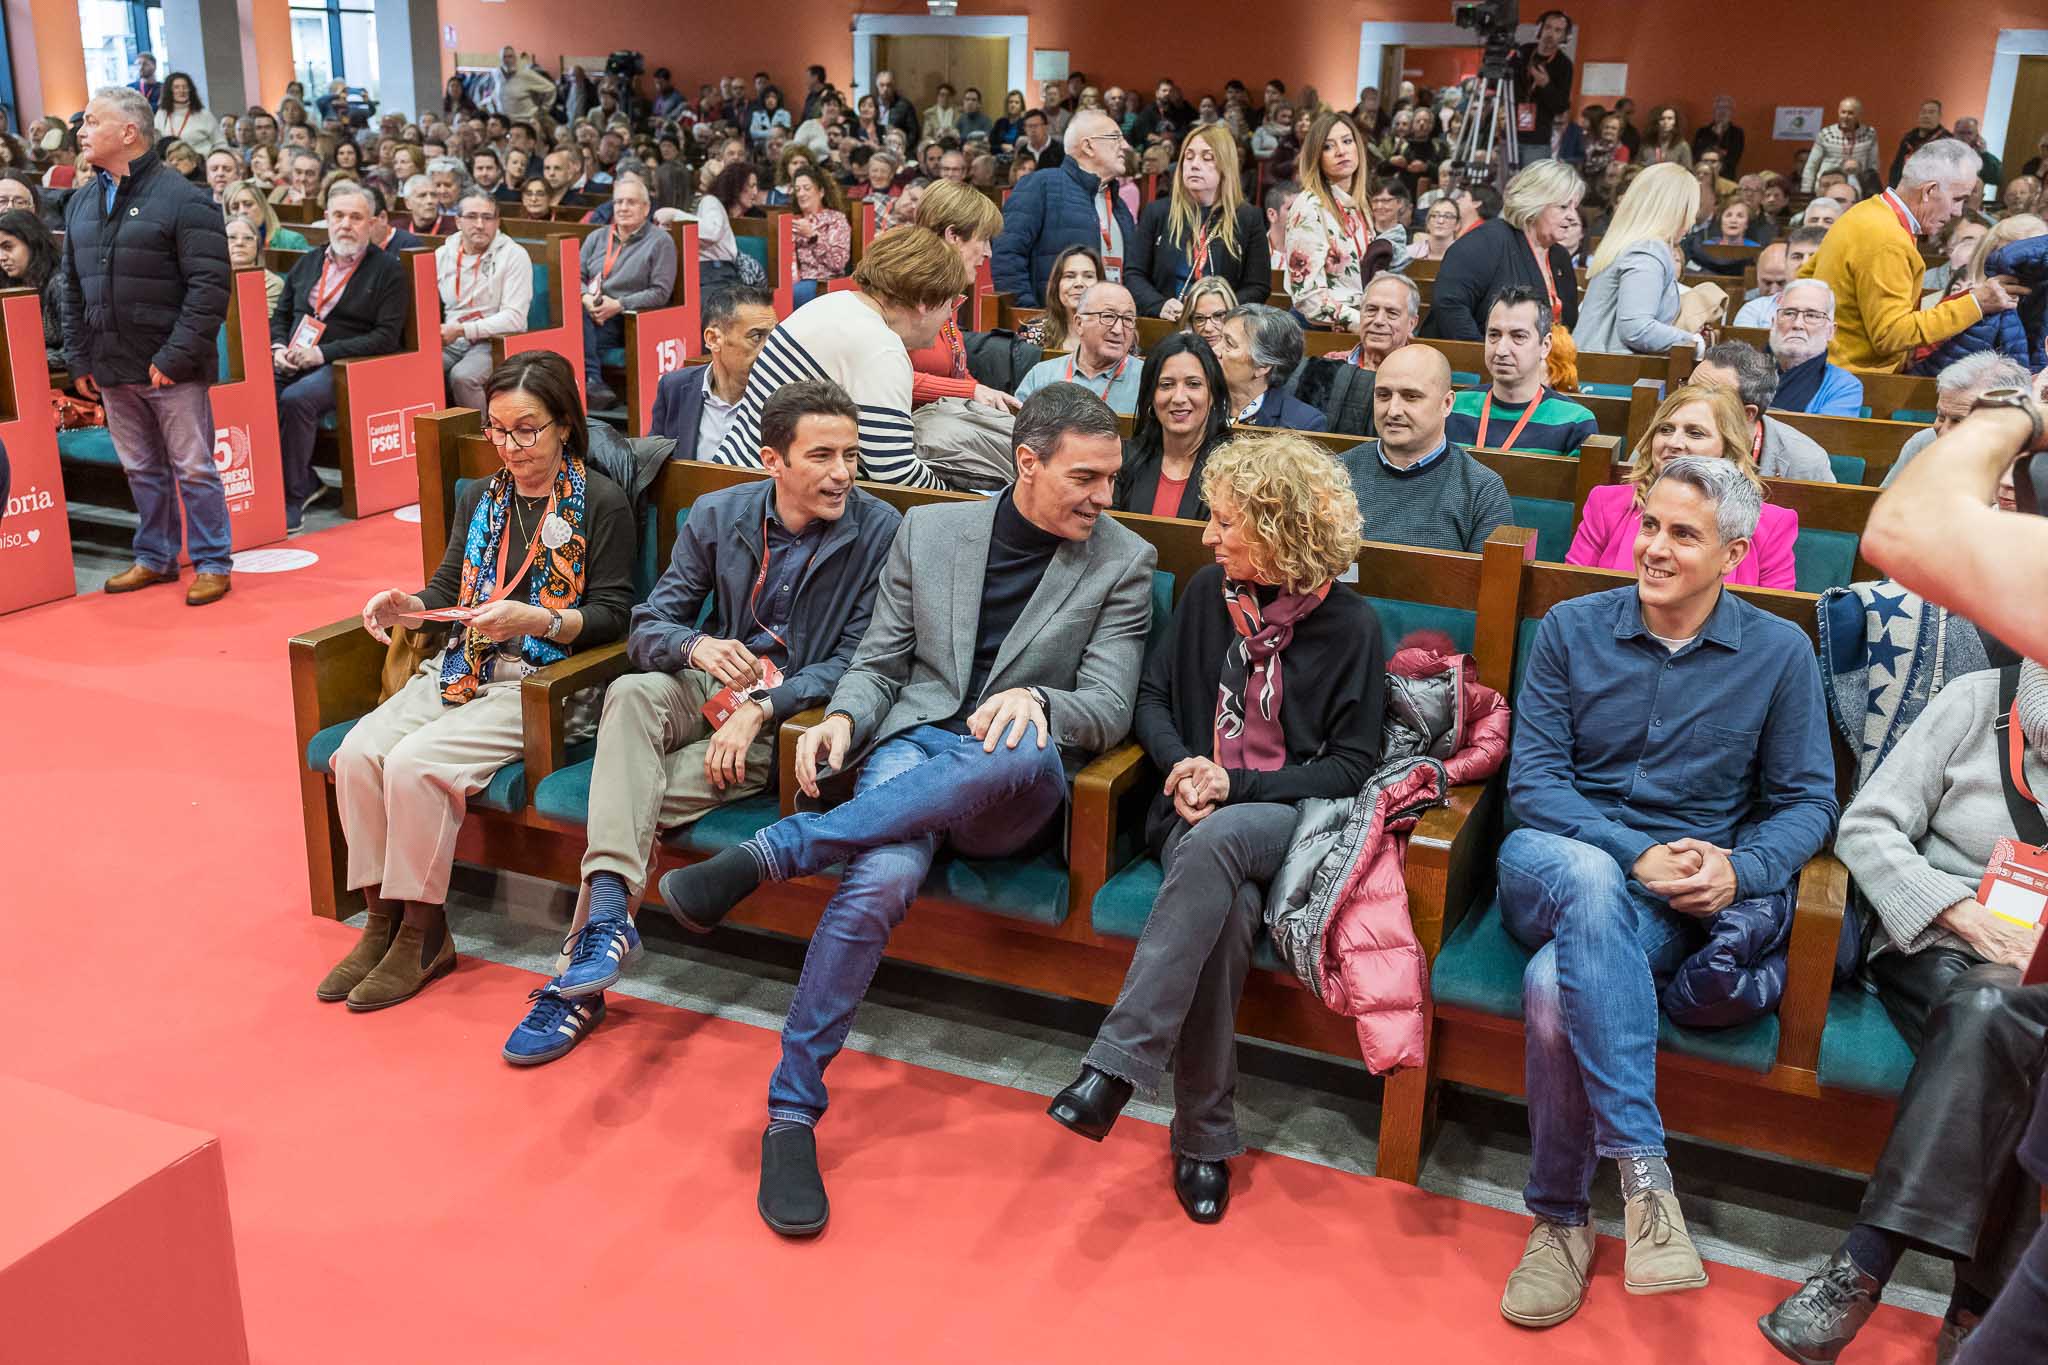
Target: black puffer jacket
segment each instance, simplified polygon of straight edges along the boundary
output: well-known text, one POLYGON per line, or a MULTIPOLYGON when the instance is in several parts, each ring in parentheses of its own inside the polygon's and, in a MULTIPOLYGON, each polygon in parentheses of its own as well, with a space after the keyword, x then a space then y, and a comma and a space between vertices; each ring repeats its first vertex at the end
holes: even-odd
POLYGON ((176 383, 217 379, 217 336, 225 321, 232 275, 221 212, 204 191, 188 182, 150 150, 133 162, 119 186, 109 214, 99 176, 86 180, 67 201, 61 274, 67 363, 73 375, 91 375, 99 385, 148 384, 152 365, 176 383))

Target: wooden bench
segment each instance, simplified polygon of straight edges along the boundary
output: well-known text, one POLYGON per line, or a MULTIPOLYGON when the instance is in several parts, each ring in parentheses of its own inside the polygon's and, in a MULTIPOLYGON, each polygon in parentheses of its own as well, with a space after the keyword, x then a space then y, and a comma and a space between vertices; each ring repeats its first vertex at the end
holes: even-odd
MULTIPOLYGON (((1905 443, 1926 427, 1916 423, 1878 419, 1816 415, 1773 410, 1770 417, 1811 437, 1832 457, 1838 482, 1880 486, 1905 443)), ((1627 424, 1628 448, 1633 449, 1642 440, 1664 395, 1663 387, 1644 381, 1632 391, 1627 424)))
MULTIPOLYGON (((1903 421, 1923 425, 1932 422, 1936 401, 1936 385, 1932 377, 1897 374, 1855 374, 1864 391, 1865 417, 1877 420, 1903 421)), ((1673 351, 1670 378, 1672 383, 1683 383, 1698 360, 1688 348, 1678 348, 1673 351)))

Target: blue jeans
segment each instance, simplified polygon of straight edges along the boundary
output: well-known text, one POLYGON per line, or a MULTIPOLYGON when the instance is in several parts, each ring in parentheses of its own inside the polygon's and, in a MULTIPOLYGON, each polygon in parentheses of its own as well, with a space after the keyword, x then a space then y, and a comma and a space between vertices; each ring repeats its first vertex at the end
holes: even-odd
POLYGON ((175 571, 180 555, 179 501, 183 502, 185 537, 195 569, 201 573, 228 574, 231 567, 231 528, 223 488, 213 460, 215 433, 208 384, 193 380, 158 389, 146 384, 104 386, 100 391, 109 429, 140 517, 133 543, 135 560, 159 575, 175 571))
POLYGON ((336 410, 333 366, 323 365, 294 376, 279 375, 278 410, 287 512, 296 517, 299 504, 319 489, 321 483, 313 468, 313 453, 321 419, 336 410))
POLYGON ((602 325, 595 323, 586 310, 582 317, 583 326, 586 388, 602 385, 600 360, 602 350, 608 347, 621 347, 624 343, 623 315, 617 316, 602 325))
POLYGON ((844 861, 843 875, 812 936, 783 1033, 783 1055, 769 1085, 769 1118, 816 1125, 829 1103, 822 1073, 842 1046, 888 941, 924 880, 942 837, 961 855, 980 858, 1010 856, 1034 841, 1059 814, 1068 793, 1057 747, 1037 748, 1035 732, 1016 747, 984 754, 980 741, 933 726, 921 726, 880 745, 865 761, 853 798, 826 812, 801 812, 760 831, 746 845, 775 881, 813 875, 844 861))
POLYGON ((1509 834, 1498 855, 1500 902, 1506 929, 1535 953, 1524 975, 1525 1080, 1532 1135, 1532 1167, 1524 1202, 1539 1217, 1575 1227, 1588 1222, 1591 1180, 1599 1157, 1664 1156, 1664 1132, 1654 1096, 1660 991, 1701 937, 1697 922, 1649 895, 1607 853, 1575 840, 1522 827, 1509 834))

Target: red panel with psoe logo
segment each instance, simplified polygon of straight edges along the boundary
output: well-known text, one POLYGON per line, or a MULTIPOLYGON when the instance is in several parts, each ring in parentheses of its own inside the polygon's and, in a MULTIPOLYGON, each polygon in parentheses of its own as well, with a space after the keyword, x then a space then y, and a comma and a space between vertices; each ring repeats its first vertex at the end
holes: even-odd
POLYGON ((75 586, 67 510, 57 447, 39 299, 32 290, 10 290, 0 295, 0 328, 4 328, 4 357, 0 357, 0 437, 11 469, 4 513, 0 513, 0 613, 75 595, 75 586))

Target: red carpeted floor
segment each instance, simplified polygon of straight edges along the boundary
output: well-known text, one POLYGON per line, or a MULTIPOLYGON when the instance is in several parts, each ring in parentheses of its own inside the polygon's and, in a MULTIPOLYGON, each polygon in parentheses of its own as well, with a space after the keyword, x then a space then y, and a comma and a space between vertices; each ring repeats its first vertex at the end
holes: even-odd
MULTIPOLYGON (((537 977, 475 960, 407 1006, 363 1018, 314 1002, 311 988, 353 932, 308 916, 284 653, 290 633, 353 613, 377 587, 418 584, 417 528, 388 517, 295 541, 322 559, 301 573, 241 576, 224 604, 193 611, 168 587, 117 599, 96 595, 0 619, 0 690, 11 715, 0 764, 6 919, 16 988, 0 1043, 0 1071, 221 1136, 253 1356, 267 1365, 450 1361, 1238 1361, 1328 1355, 1395 1361, 1774 1361, 1752 1326, 1786 1284, 1718 1266, 1707 1292, 1645 1300, 1621 1291, 1619 1243, 1604 1239, 1588 1305, 1572 1323, 1539 1336, 1504 1325, 1495 1304, 1527 1229, 1522 1218, 1279 1157, 1238 1162, 1236 1201, 1221 1227, 1190 1225, 1167 1189, 1163 1130, 1129 1122, 1099 1149, 1055 1128, 1035 1096, 849 1053, 833 1069, 835 1108, 821 1139, 835 1221, 818 1243, 784 1244, 763 1228, 753 1207, 762 1101, 777 1045, 773 1033, 627 999, 570 1060, 531 1072, 505 1067, 496 1052, 537 977)), ((1933 1321, 1886 1309, 1850 1358, 1874 1364, 1928 1359, 1933 1321)), ((172 1343, 152 1365, 188 1365, 172 1343)))

